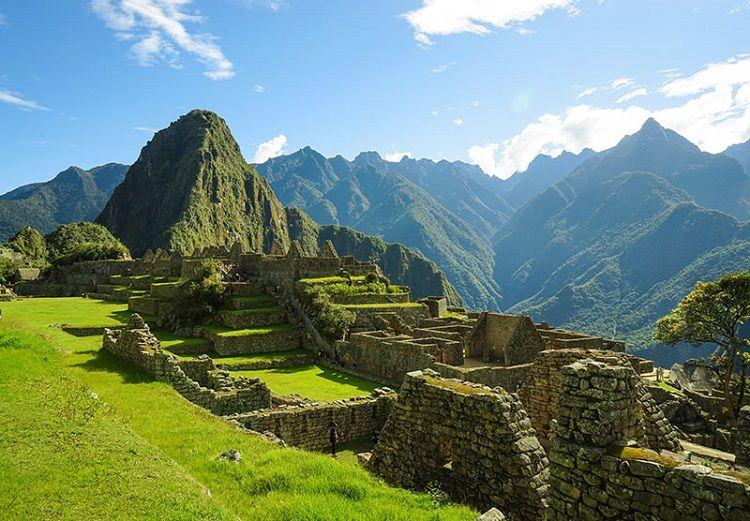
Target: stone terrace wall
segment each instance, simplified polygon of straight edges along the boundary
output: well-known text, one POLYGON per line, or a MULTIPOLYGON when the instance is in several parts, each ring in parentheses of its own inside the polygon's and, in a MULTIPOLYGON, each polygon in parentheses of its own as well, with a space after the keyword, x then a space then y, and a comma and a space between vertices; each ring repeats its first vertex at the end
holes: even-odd
POLYGON ((277 255, 248 254, 241 256, 239 264, 243 273, 251 277, 259 277, 281 286, 289 285, 301 278, 318 278, 338 275, 341 268, 347 271, 353 276, 366 275, 373 272, 379 272, 379 268, 375 264, 361 262, 352 256, 334 257, 300 257, 292 255, 283 256, 277 255))
POLYGON ((383 332, 369 332, 352 334, 349 341, 340 341, 336 343, 334 357, 339 364, 346 368, 373 375, 380 379, 397 383, 401 383, 408 372, 432 367, 437 362, 444 362, 462 363, 462 345, 457 342, 440 338, 415 338, 404 335, 388 336, 383 332))
POLYGON ((225 415, 256 410, 271 406, 270 390, 260 379, 228 379, 228 373, 217 369, 215 365, 204 361, 190 365, 189 373, 206 385, 214 384, 212 388, 206 387, 186 374, 181 367, 178 358, 162 351, 160 345, 140 316, 133 315, 127 328, 122 330, 105 330, 103 342, 104 350, 140 368, 158 380, 168 382, 186 399, 218 415, 225 415))
POLYGON ((509 393, 515 393, 521 385, 533 364, 528 364, 505 367, 506 366, 492 366, 469 368, 453 366, 439 363, 435 363, 430 368, 436 371, 446 378, 456 379, 484 385, 490 387, 501 387, 509 393))
POLYGON ((549 519, 553 521, 613 519, 624 520, 680 520, 688 518, 704 520, 750 520, 750 488, 738 480, 700 465, 685 465, 646 449, 622 448, 638 437, 643 419, 640 413, 638 393, 639 376, 630 367, 605 365, 588 359, 563 367, 559 417, 556 437, 549 453, 551 465, 549 519))
POLYGON ((469 502, 483 511, 494 506, 518 520, 542 520, 547 492, 548 462, 543 449, 536 438, 530 422, 519 400, 501 389, 492 389, 474 384, 440 378, 437 373, 428 370, 409 373, 368 464, 373 471, 394 485, 421 490, 431 483, 436 483, 455 500, 469 502))
POLYGON ((332 420, 336 423, 339 443, 371 436, 382 429, 395 398, 395 393, 385 389, 375 391, 372 396, 341 400, 335 402, 283 407, 232 416, 228 418, 236 421, 248 429, 260 432, 272 432, 290 445, 310 450, 321 450, 330 447, 329 427, 332 420))
MULTIPOLYGON (((586 351, 574 349, 570 350, 550 350, 542 352, 531 366, 519 391, 519 395, 541 441, 546 444, 554 435, 553 420, 557 419, 559 402, 562 391, 562 368, 577 361, 588 358, 610 364, 631 367, 636 375, 643 369, 642 359, 628 354, 609 351, 586 351)), ((644 417, 646 438, 643 443, 652 448, 678 449, 677 433, 667 420, 639 378, 638 383, 638 394, 639 414, 644 417)))

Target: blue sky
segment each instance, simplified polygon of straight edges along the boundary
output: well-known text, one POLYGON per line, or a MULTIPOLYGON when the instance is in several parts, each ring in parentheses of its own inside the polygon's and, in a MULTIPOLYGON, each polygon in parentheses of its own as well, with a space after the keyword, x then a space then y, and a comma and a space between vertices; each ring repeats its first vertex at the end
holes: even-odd
POLYGON ((375 150, 394 159, 405 152, 417 157, 472 161, 502 178, 524 167, 537 153, 609 147, 652 115, 713 153, 750 137, 750 1, 526 0, 199 0, 0 0, 0 193, 24 183, 45 180, 72 164, 87 168, 110 161, 132 163, 151 134, 194 107, 214 110, 227 120, 249 162, 309 145, 325 154, 352 157, 362 150, 375 150))

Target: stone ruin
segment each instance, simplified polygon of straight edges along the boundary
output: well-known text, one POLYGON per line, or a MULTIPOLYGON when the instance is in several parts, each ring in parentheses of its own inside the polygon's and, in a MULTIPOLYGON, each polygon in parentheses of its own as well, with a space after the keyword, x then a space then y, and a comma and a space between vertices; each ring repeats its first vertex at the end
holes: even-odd
MULTIPOLYGON (((563 367, 567 366, 583 359, 593 359, 604 363, 631 368, 636 376, 652 367, 649 362, 634 356, 623 353, 593 350, 567 349, 563 350, 542 352, 530 367, 518 392, 520 398, 542 443, 546 445, 554 438, 555 432, 554 426, 559 414, 561 396, 563 389, 563 367)), ((677 432, 668 421, 641 379, 638 377, 634 385, 637 391, 638 416, 644 419, 644 435, 639 440, 642 446, 657 449, 681 450, 677 432)))
POLYGON ((485 362, 498 362, 506 366, 525 364, 533 361, 545 346, 544 341, 530 318, 526 316, 511 315, 496 313, 485 312, 481 314, 467 340, 467 358, 480 358, 485 362))
POLYGON ((151 332, 148 326, 138 314, 133 314, 126 328, 116 330, 104 329, 103 350, 140 368, 157 380, 168 382, 186 399, 218 415, 226 415, 246 412, 269 407, 271 402, 270 391, 265 383, 256 378, 231 378, 228 372, 217 368, 212 359, 206 357, 193 361, 180 361, 177 357, 162 350, 159 342, 151 332))
POLYGON ((550 508, 547 519, 560 521, 599 519, 635 520, 648 519, 679 520, 688 515, 701 520, 750 520, 750 487, 727 472, 680 461, 677 454, 659 453, 643 448, 640 444, 647 436, 639 386, 640 379, 632 367, 605 364, 588 358, 562 368, 562 391, 559 402, 556 435, 548 453, 550 462, 550 508))
POLYGON ((394 485, 415 489, 423 489, 435 483, 454 500, 469 503, 481 509, 496 507, 518 519, 542 519, 546 504, 548 472, 548 461, 519 399, 499 388, 492 389, 475 384, 442 378, 435 372, 427 370, 409 373, 406 377, 393 410, 379 436, 379 440, 366 464, 373 471, 394 485))

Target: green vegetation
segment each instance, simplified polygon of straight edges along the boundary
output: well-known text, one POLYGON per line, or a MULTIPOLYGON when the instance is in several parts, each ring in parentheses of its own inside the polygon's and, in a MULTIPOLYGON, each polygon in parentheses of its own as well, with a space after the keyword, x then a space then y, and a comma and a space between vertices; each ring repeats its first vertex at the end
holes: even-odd
POLYGON ((230 301, 234 302, 252 304, 258 304, 258 305, 275 303, 275 301, 272 297, 265 295, 260 295, 256 296, 243 297, 239 296, 231 297, 230 301))
POLYGON ((280 324, 244 329, 229 329, 219 326, 206 326, 205 329, 208 333, 223 337, 243 337, 257 335, 263 335, 281 332, 288 332, 294 330, 295 328, 292 324, 285 323, 280 324))
MULTIPOLYGON (((747 192, 748 179, 737 163, 726 157, 704 153, 682 137, 650 121, 639 132, 623 140, 618 146, 585 163, 555 186, 531 200, 495 238, 495 278, 502 289, 505 305, 511 313, 528 314, 557 326, 598 335, 626 340, 631 351, 657 347, 652 337, 655 322, 677 304, 698 280, 718 279, 725 272, 746 269, 750 251, 750 227, 727 214, 742 216, 750 206, 740 200, 747 192)), ((691 355, 685 350, 651 349, 647 355, 666 367, 691 355)))
POLYGON ((7 283, 16 272, 18 268, 18 264, 11 259, 4 256, 0 256, 0 284, 7 283))
POLYGON ((492 276, 491 238, 499 226, 505 222, 512 211, 495 186, 483 186, 478 179, 488 178, 478 168, 460 163, 388 163, 375 154, 364 154, 352 162, 328 159, 307 147, 294 154, 274 159, 258 167, 260 173, 268 180, 282 202, 309 212, 318 222, 331 225, 320 229, 319 244, 330 238, 340 255, 354 255, 359 258, 375 260, 392 281, 410 286, 416 297, 445 293, 456 306, 460 303, 456 290, 473 307, 500 307, 500 291, 492 276), (410 248, 439 265, 450 281, 439 281, 433 275, 431 266, 406 248, 410 248), (349 230, 335 225, 347 226, 364 233, 377 235, 396 245, 387 245, 381 240, 351 234, 349 230))
POLYGON ((664 380, 661 380, 657 382, 653 382, 653 385, 671 394, 675 394, 681 396, 685 396, 685 392, 673 386, 664 380))
POLYGON ((283 312, 284 310, 281 306, 277 305, 270 305, 272 306, 254 307, 245 309, 233 310, 222 310, 222 313, 234 315, 257 314, 279 312, 283 312))
POLYGON ((193 277, 178 284, 176 295, 173 301, 173 313, 169 320, 173 329, 183 326, 203 323, 225 305, 227 300, 226 287, 222 280, 225 267, 218 261, 205 258, 195 270, 193 277))
POLYGON ((0 508, 3 519, 110 519, 234 519, 230 512, 206 494, 204 488, 179 465, 128 427, 109 404, 87 390, 86 386, 65 371, 59 354, 41 337, 32 334, 13 332, 4 323, 0 329, 0 412, 3 420, 0 424, 0 508))
POLYGON ((10 249, 20 254, 24 257, 24 264, 33 267, 42 267, 46 266, 48 254, 46 241, 44 237, 40 232, 33 228, 26 226, 10 239, 7 245, 10 249))
MULTIPOLYGON (((310 351, 300 348, 295 350, 274 352, 262 353, 250 355, 230 356, 211 355, 214 360, 219 364, 227 365, 227 366, 248 364, 256 362, 281 362, 305 355, 310 355, 310 351)), ((196 356, 186 355, 180 355, 179 358, 184 359, 192 359, 196 356)), ((161 346, 168 350, 167 346, 163 341, 161 346)), ((157 338, 161 339, 159 333, 156 333, 157 338)))
MULTIPOLYGON (((167 489, 172 488, 174 474, 163 470, 152 472, 147 465, 160 465, 159 455, 169 460, 194 481, 184 480, 183 505, 194 505, 192 518, 221 519, 224 511, 233 519, 299 520, 348 519, 356 521, 403 520, 473 520, 477 513, 467 508, 455 506, 436 506, 429 496, 388 487, 356 465, 335 461, 328 456, 279 447, 260 438, 246 434, 220 419, 185 401, 167 384, 152 381, 130 365, 100 351, 101 337, 76 338, 46 325, 62 321, 73 322, 74 317, 101 320, 103 324, 124 320, 124 305, 81 299, 32 299, 0 305, 4 316, 1 328, 23 328, 44 336, 64 353, 62 359, 67 375, 82 382, 113 408, 113 413, 126 429, 131 429, 148 448, 141 450, 123 442, 98 445, 114 457, 132 447, 136 453, 129 452, 138 469, 148 469, 135 487, 118 486, 132 468, 126 455, 118 461, 111 479, 106 478, 107 474, 93 475, 99 484, 88 487, 81 474, 100 461, 95 457, 85 459, 60 479, 71 488, 71 493, 62 495, 66 508, 77 508, 79 513, 95 500, 111 518, 149 518, 138 514, 152 509, 156 519, 177 518, 187 507, 177 508, 167 489), (237 465, 216 461, 218 455, 230 448, 240 450, 244 459, 237 465), (210 502, 216 506, 213 512, 208 505, 200 512, 201 493, 189 494, 192 483, 211 491, 210 502)), ((55 465, 65 468, 60 462, 62 454, 56 454, 46 469, 32 480, 21 481, 23 495, 49 493, 56 485, 55 465)), ((14 481, 1 480, 0 485, 0 504, 5 507, 15 498, 5 494, 14 481)), ((14 472, 23 472, 24 466, 17 463, 18 443, 12 451, 0 451, 0 458, 11 457, 14 472)), ((75 450, 80 454, 88 450, 90 438, 79 437, 75 450)), ((32 428, 28 435, 33 451, 44 450, 36 441, 32 428)), ((14 371, 18 364, 2 360, 4 370, 14 371)), ((21 519, 41 519, 32 512, 30 516, 20 515, 21 519)), ((18 350, 29 351, 24 343, 18 343, 18 350)), ((100 463, 110 468, 103 456, 100 463)), ((18 378, 27 378, 22 370, 18 378)), ((0 445, 8 438, 1 436, 0 445)))
POLYGON ((274 394, 280 395, 295 394, 318 401, 331 401, 367 395, 380 386, 375 382, 361 378, 342 372, 314 364, 310 364, 291 368, 279 368, 259 370, 232 372, 233 375, 249 377, 258 377, 266 383, 274 394))
POLYGON ((54 265, 64 265, 87 260, 119 259, 130 258, 130 251, 105 228, 97 224, 86 222, 77 222, 62 226, 46 237, 47 248, 50 262, 54 265))
POLYGON ((750 319, 750 271, 726 274, 715 282, 698 282, 690 293, 668 314, 659 320, 654 338, 670 346, 682 342, 689 342, 695 345, 712 344, 719 348, 719 354, 710 356, 706 363, 723 382, 724 412, 728 414, 730 422, 736 419, 743 404, 746 390, 747 371, 750 364, 750 340, 741 331, 742 326, 750 319))

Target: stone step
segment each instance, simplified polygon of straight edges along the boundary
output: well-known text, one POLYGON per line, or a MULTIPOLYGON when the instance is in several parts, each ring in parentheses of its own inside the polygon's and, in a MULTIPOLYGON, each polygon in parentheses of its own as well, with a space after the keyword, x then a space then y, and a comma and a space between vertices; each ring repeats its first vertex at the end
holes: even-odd
POLYGON ((112 295, 117 287, 116 285, 110 284, 97 284, 96 289, 96 293, 110 295, 112 295))
POLYGON ((302 347, 302 336, 298 329, 290 324, 282 324, 273 326, 233 330, 214 326, 206 328, 206 336, 213 344, 215 353, 225 356, 262 353, 293 350, 302 347))
POLYGON ((152 297, 157 298, 170 299, 174 299, 177 295, 177 293, 181 283, 179 282, 163 282, 161 283, 155 283, 151 284, 150 289, 150 293, 152 297))
POLYGON ((219 318, 224 325, 231 329, 244 329, 263 326, 282 324, 287 322, 287 316, 285 310, 276 304, 271 306, 234 310, 223 310, 218 313, 219 318))

